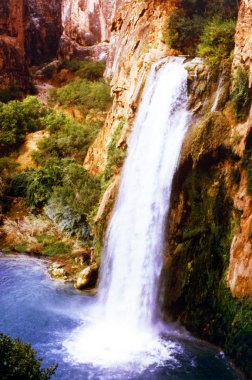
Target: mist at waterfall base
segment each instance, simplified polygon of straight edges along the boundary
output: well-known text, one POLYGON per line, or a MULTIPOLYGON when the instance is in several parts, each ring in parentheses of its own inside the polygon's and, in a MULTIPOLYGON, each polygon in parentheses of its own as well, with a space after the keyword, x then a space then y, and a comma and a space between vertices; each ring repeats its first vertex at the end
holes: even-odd
MULTIPOLYGON (((51 380, 193 380, 241 380, 231 367, 221 352, 201 342, 191 338, 187 335, 177 333, 164 335, 163 340, 167 342, 168 353, 163 355, 164 360, 159 360, 151 365, 144 362, 144 352, 141 366, 137 365, 137 360, 119 365, 103 366, 89 362, 77 363, 63 346, 63 342, 67 340, 72 331, 89 327, 92 323, 97 301, 95 297, 86 296, 75 290, 72 286, 56 281, 52 281, 47 274, 48 263, 26 256, 0 255, 0 331, 13 337, 20 337, 23 341, 31 343, 32 347, 36 349, 38 356, 44 357, 43 364, 46 367, 58 362, 58 368, 51 380)), ((78 351, 89 354, 91 341, 82 342, 78 351)), ((137 345, 138 336, 134 337, 137 345)), ((97 354, 101 348, 97 346, 97 354)), ((124 337, 122 333, 122 346, 124 337)))
POLYGON ((187 110, 187 73, 184 67, 183 58, 174 58, 155 64, 152 68, 129 143, 128 156, 123 169, 120 189, 106 236, 98 295, 97 299, 80 295, 69 288, 48 281, 44 272, 43 263, 23 258, 26 264, 23 268, 21 259, 9 258, 1 261, 1 292, 0 298, 4 317, 0 324, 0 330, 12 336, 17 336, 33 344, 47 364, 49 360, 59 362, 59 368, 55 376, 59 379, 162 379, 181 380, 185 379, 218 380, 238 379, 221 354, 217 351, 193 339, 186 333, 171 325, 164 326, 157 318, 157 290, 162 264, 165 225, 165 221, 169 206, 172 182, 184 137, 190 120, 190 114, 187 110))

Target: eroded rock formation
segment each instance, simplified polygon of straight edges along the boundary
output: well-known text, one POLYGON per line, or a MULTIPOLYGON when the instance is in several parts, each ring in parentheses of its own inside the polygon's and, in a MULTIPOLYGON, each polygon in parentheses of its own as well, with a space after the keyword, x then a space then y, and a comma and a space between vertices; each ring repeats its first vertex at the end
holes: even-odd
POLYGON ((24 42, 24 33, 23 0, 17 2, 14 0, 9 0, 0 2, 0 86, 6 86, 13 82, 25 88, 29 87, 28 83, 29 77, 25 61, 24 42))
POLYGON ((245 65, 249 71, 250 81, 250 85, 252 85, 252 35, 251 31, 252 19, 252 0, 242 0, 240 6, 239 15, 237 25, 235 42, 234 61, 233 60, 234 67, 241 65, 245 65))
POLYGON ((120 140, 120 145, 126 145, 127 137, 131 129, 132 125, 141 97, 143 88, 152 63, 165 56, 169 55, 169 50, 164 40, 164 32, 166 29, 167 18, 173 8, 176 4, 176 1, 168 1, 164 2, 156 0, 150 1, 125 0, 117 3, 114 17, 112 21, 112 27, 111 44, 108 57, 106 75, 112 79, 112 92, 114 96, 114 103, 104 128, 103 128, 96 141, 89 151, 85 162, 85 166, 90 172, 95 174, 104 171, 106 165, 107 155, 107 148, 118 125, 123 119, 125 122, 125 127, 122 131, 122 136, 120 140))
POLYGON ((108 51, 108 45, 110 34, 110 27, 113 10, 114 0, 63 0, 62 7, 62 24, 63 32, 60 43, 60 51, 61 56, 70 58, 74 56, 84 59, 90 58, 95 59, 104 59, 108 51))
POLYGON ((61 0, 52 0, 48 1, 38 0, 24 0, 24 35, 25 39, 24 46, 26 58, 29 64, 38 64, 56 56, 62 28, 61 23, 61 0))

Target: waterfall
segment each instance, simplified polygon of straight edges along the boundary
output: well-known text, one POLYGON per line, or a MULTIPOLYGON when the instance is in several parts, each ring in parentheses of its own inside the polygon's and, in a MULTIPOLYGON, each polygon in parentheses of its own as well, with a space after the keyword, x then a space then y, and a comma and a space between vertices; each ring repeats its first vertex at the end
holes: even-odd
POLYGON ((215 96, 214 102, 211 109, 211 112, 213 112, 217 111, 218 106, 220 97, 223 84, 224 80, 224 75, 223 77, 224 70, 222 70, 218 83, 218 85, 215 96))
POLYGON ((157 291, 160 274, 162 268, 166 218, 168 212, 173 178, 177 165, 183 141, 190 119, 190 114, 187 108, 187 72, 184 66, 184 58, 170 58, 153 65, 138 113, 133 128, 129 143, 128 155, 123 169, 120 188, 106 236, 99 290, 99 303, 101 315, 93 324, 93 326, 78 332, 78 342, 83 341, 84 346, 88 344, 88 352, 83 357, 75 343, 71 342, 66 345, 78 360, 91 360, 99 363, 127 361, 141 351, 145 352, 144 361, 148 358, 145 351, 149 349, 152 353, 149 357, 153 360, 162 357, 162 351, 167 357, 167 351, 157 339, 154 344, 151 337, 155 330, 155 312, 157 308, 157 291))
POLYGON ((104 305, 105 316, 107 320, 143 328, 151 326, 155 315, 157 287, 162 266, 165 222, 169 206, 172 182, 190 115, 187 109, 187 72, 183 66, 184 58, 172 58, 167 62, 157 63, 152 68, 142 102, 140 106, 129 143, 128 156, 122 174, 122 178, 118 196, 108 229, 106 239, 99 291, 102 295, 102 301, 104 305))

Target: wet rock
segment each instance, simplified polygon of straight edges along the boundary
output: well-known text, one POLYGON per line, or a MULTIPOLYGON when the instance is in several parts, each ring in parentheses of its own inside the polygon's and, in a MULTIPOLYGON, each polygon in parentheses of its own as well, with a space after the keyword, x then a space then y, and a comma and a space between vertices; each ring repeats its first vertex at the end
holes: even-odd
POLYGON ((59 278, 62 279, 66 280, 66 273, 63 265, 59 263, 55 262, 50 267, 48 271, 51 276, 51 277, 59 279, 59 278))
POLYGON ((76 280, 75 285, 74 285, 76 289, 82 290, 88 287, 90 287, 94 286, 97 280, 98 272, 98 266, 96 263, 89 266, 80 272, 76 280))

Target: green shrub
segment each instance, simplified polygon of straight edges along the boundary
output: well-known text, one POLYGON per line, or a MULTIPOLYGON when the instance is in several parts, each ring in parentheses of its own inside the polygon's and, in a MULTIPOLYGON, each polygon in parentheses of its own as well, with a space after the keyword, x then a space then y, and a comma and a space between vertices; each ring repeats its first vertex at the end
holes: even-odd
POLYGON ((126 121, 123 119, 117 126, 113 134, 113 136, 110 143, 108 147, 107 162, 105 170, 104 178, 105 182, 109 180, 112 177, 116 170, 122 166, 126 156, 126 152, 119 147, 118 148, 118 143, 122 133, 122 131, 125 126, 126 121))
POLYGON ((173 12, 169 18, 168 27, 169 32, 166 40, 169 46, 172 48, 180 51, 184 54, 194 55, 196 47, 199 42, 201 32, 205 23, 205 19, 199 15, 196 14, 189 18, 183 9, 180 9, 173 12))
POLYGON ((105 70, 105 63, 100 61, 83 61, 75 59, 69 61, 65 60, 60 64, 59 69, 59 70, 64 69, 66 69, 72 72, 72 73, 76 73, 80 78, 85 79, 92 81, 95 81, 101 79, 105 70))
POLYGON ((234 40, 235 26, 236 24, 234 20, 223 20, 219 17, 216 17, 210 21, 206 24, 200 37, 200 43, 198 46, 197 51, 198 55, 206 59, 213 68, 218 67, 223 59, 229 58, 232 51, 234 47, 234 40))
POLYGON ((171 48, 178 50, 184 54, 195 55, 200 53, 200 55, 213 61, 214 56, 218 55, 215 60, 219 61, 221 52, 224 51, 224 57, 230 50, 230 45, 233 46, 233 29, 232 20, 236 19, 238 11, 238 5, 236 0, 181 0, 179 8, 174 10, 170 17, 169 16, 167 31, 164 31, 165 40, 171 48), (212 41, 207 38, 207 33, 212 34, 209 24, 213 24, 213 30, 216 26, 218 34, 216 41, 212 41), (212 48, 212 45, 216 43, 217 49, 216 53, 212 48), (217 18, 220 20, 217 24, 213 21, 217 18), (198 47, 199 43, 203 46, 198 47))
POLYGON ((87 61, 83 62, 81 67, 76 73, 76 75, 83 79, 86 79, 90 81, 97 81, 103 77, 103 74, 105 70, 105 63, 99 61, 99 62, 90 61, 87 61))
POLYGON ((26 344, 17 339, 14 340, 0 333, 0 378, 3 380, 46 380, 51 378, 55 371, 57 367, 56 365, 46 369, 41 369, 41 363, 42 359, 36 359, 36 353, 29 344, 26 344))
POLYGON ((46 204, 52 193, 54 186, 61 184, 64 173, 64 168, 66 164, 65 160, 50 159, 38 170, 30 170, 17 175, 13 179, 11 184, 10 193, 11 195, 25 197, 27 205, 33 210, 37 208, 41 207, 46 204))
POLYGON ((2 151, 1 153, 4 154, 6 150, 12 149, 23 142, 26 133, 35 131, 41 128, 40 118, 47 113, 43 105, 34 97, 28 97, 23 101, 12 101, 6 104, 0 102, 0 147, 2 151))
POLYGON ((233 89, 231 93, 231 97, 233 104, 234 112, 236 117, 238 121, 245 121, 248 115, 250 109, 251 103, 251 89, 249 89, 249 81, 247 72, 241 67, 238 67, 234 80, 233 85, 233 89))
POLYGON ((55 188, 53 193, 52 198, 57 203, 62 205, 71 207, 72 210, 88 218, 94 206, 98 203, 100 194, 100 179, 95 177, 90 176, 86 170, 81 166, 75 163, 71 163, 65 168, 64 176, 62 181, 62 185, 55 188))
POLYGON ((63 243, 53 243, 46 245, 42 250, 42 255, 47 256, 61 255, 65 255, 69 253, 69 248, 63 243))
POLYGON ((88 123, 79 123, 70 118, 68 118, 61 114, 57 115, 51 114, 43 119, 43 122, 52 133, 49 137, 45 137, 38 142, 38 150, 34 151, 33 158, 37 164, 42 164, 46 160, 53 157, 62 158, 72 158, 82 163, 84 159, 89 147, 96 137, 101 127, 101 122, 95 121, 88 123))
POLYGON ((91 82, 84 79, 78 79, 58 89, 52 89, 50 92, 49 90, 51 102, 60 104, 62 106, 81 106, 81 109, 84 114, 93 109, 101 111, 106 111, 110 107, 112 100, 110 93, 110 86, 103 82, 91 82))

